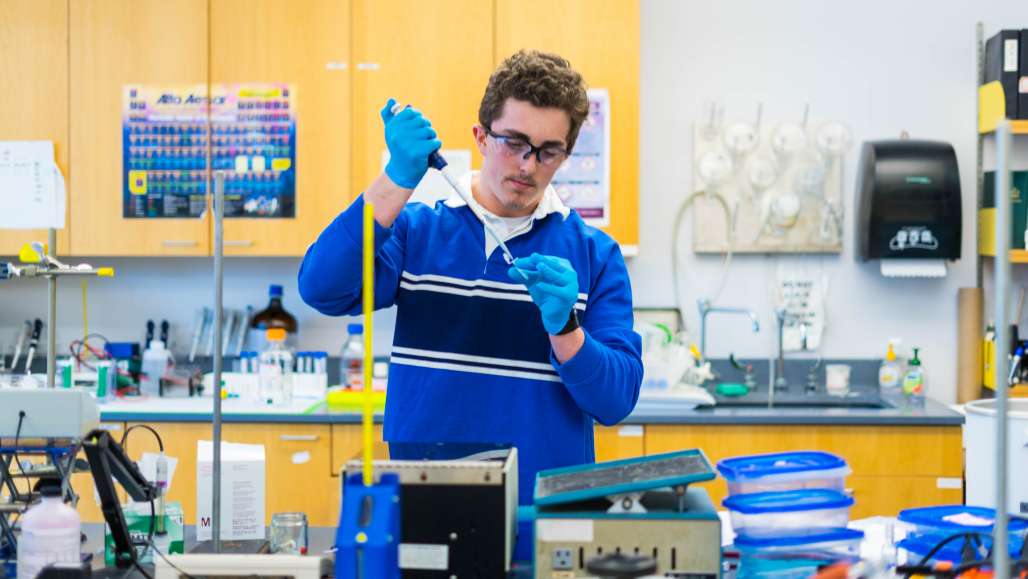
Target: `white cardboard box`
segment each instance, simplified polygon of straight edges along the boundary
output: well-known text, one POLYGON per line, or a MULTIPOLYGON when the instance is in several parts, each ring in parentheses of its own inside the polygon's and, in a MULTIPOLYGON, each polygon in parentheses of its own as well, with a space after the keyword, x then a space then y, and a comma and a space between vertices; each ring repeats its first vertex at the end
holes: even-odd
MULTIPOLYGON (((265 446, 223 442, 221 454, 221 540, 265 539, 265 446)), ((197 518, 196 529, 197 541, 212 540, 212 509, 213 441, 199 440, 197 450, 197 518)))

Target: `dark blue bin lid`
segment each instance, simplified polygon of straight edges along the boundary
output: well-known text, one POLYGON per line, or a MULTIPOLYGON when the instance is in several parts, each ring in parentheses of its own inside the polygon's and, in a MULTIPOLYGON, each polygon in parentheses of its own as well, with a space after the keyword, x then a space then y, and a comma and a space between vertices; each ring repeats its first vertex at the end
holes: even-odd
POLYGON ((722 505, 731 510, 746 514, 760 514, 782 512, 790 512, 842 508, 853 505, 853 499, 838 491, 823 489, 803 489, 786 491, 754 493, 730 496, 723 500, 722 505))
MULTIPOLYGON (((900 512, 898 519, 904 522, 921 526, 939 527, 942 532, 949 534, 961 531, 980 531, 991 532, 994 526, 995 510, 991 508, 985 507, 958 505, 939 506, 907 509, 900 512), (970 521, 964 522, 948 520, 962 515, 982 519, 981 523, 970 521)), ((1008 526, 1009 531, 1022 532, 1028 530, 1028 521, 1010 518, 1008 526)))
POLYGON ((832 453, 813 451, 801 451, 736 457, 719 461, 716 468, 723 477, 730 481, 749 479, 757 479, 773 475, 796 473, 843 468, 847 466, 846 460, 832 453))
POLYGON ((864 536, 864 531, 846 528, 821 528, 819 529, 811 529, 805 532, 794 534, 774 536, 754 536, 741 532, 736 536, 734 543, 736 547, 750 548, 789 547, 841 541, 862 540, 864 536))

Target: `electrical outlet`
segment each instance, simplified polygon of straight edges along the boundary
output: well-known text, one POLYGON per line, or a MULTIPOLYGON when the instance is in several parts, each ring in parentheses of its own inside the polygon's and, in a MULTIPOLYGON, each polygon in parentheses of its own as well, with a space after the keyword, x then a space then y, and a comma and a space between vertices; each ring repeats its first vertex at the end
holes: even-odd
POLYGON ((552 552, 552 570, 569 570, 574 568, 572 549, 568 548, 555 548, 552 552))

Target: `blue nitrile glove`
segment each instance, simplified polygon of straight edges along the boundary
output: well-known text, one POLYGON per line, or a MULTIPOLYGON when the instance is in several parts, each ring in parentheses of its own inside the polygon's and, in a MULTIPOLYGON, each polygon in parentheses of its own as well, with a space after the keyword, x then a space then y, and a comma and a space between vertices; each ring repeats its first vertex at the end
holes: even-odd
POLYGON ((390 155, 385 171, 386 175, 395 183, 401 187, 414 189, 427 172, 429 155, 441 147, 441 142, 431 124, 418 110, 408 107, 393 115, 392 109, 397 102, 390 98, 381 112, 385 128, 385 139, 390 155))
POLYGON ((577 301, 579 289, 577 274, 567 259, 534 253, 529 257, 516 259, 514 263, 516 267, 511 267, 508 271, 508 275, 511 279, 525 284, 533 301, 541 311, 544 328, 550 335, 555 335, 563 329, 568 322, 572 309, 577 301))

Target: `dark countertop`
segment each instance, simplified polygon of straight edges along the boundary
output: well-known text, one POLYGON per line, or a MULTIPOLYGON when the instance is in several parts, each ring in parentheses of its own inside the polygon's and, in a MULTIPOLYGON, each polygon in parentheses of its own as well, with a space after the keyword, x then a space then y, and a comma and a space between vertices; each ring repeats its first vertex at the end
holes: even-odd
MULTIPOLYGON (((633 425, 657 424, 824 425, 915 425, 960 426, 964 421, 963 415, 938 402, 928 399, 922 408, 907 406, 901 397, 883 397, 884 408, 872 408, 866 396, 857 397, 858 407, 837 407, 817 406, 826 402, 826 395, 813 395, 809 405, 768 407, 763 405, 735 406, 721 406, 691 409, 682 404, 658 404, 642 400, 622 423, 633 425)), ((148 422, 193 422, 208 423, 212 421, 211 399, 177 400, 164 409, 164 400, 153 401, 147 404, 118 402, 101 406, 101 416, 104 421, 148 422), (183 409, 188 404, 193 408, 183 409)), ((313 402, 311 407, 293 412, 263 412, 260 408, 236 409, 226 406, 222 416, 225 423, 267 423, 356 424, 362 420, 359 411, 334 411, 313 402)), ((782 404, 797 404, 806 402, 803 398, 784 395, 778 397, 782 404)), ((376 414, 375 421, 382 422, 382 414, 376 414)))

